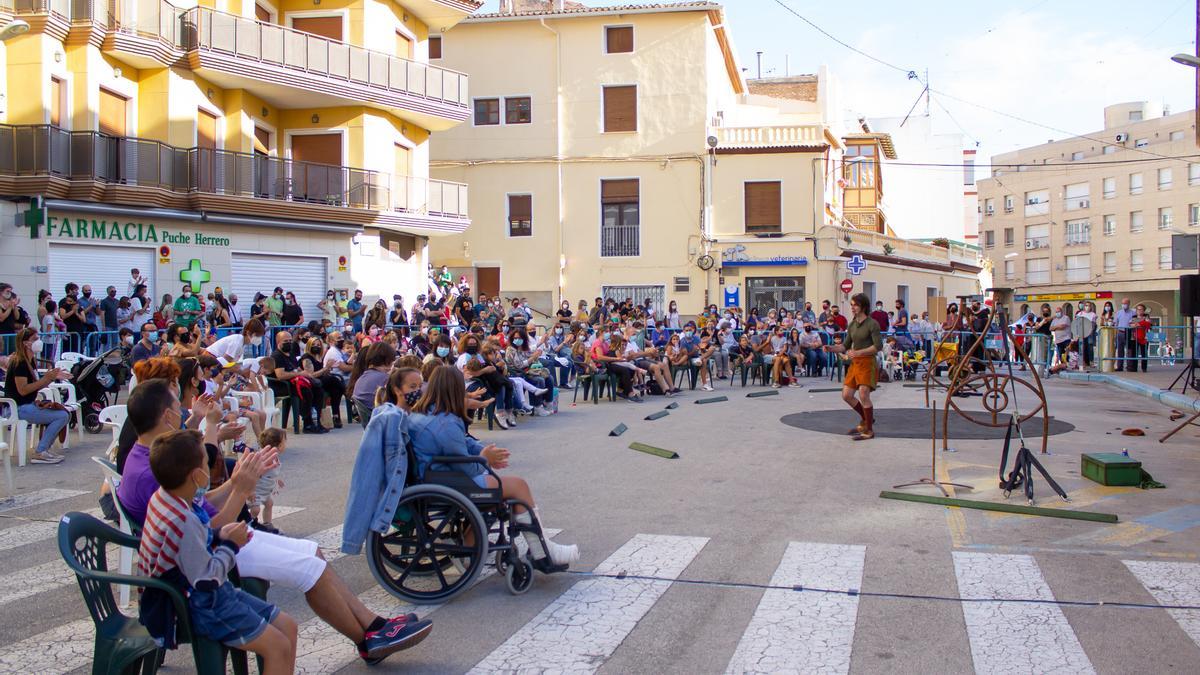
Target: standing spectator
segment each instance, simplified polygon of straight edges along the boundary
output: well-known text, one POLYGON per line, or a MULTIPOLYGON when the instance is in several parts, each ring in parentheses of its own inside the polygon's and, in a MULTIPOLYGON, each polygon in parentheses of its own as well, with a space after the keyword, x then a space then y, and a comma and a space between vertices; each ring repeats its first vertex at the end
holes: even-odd
POLYGON ((281 312, 281 325, 288 326, 299 326, 304 324, 304 316, 302 308, 298 303, 295 294, 290 291, 286 293, 286 301, 281 312))
POLYGON ((906 310, 906 305, 903 299, 897 299, 895 302, 895 318, 892 324, 892 328, 895 333, 899 335, 908 335, 911 331, 909 315, 906 310))
POLYGON ((347 311, 347 316, 351 322, 355 336, 363 331, 363 318, 366 312, 366 307, 362 301, 363 297, 363 293, 360 289, 356 289, 352 299, 348 301, 346 305, 347 311))
POLYGON ((41 335, 45 338, 38 343, 44 345, 39 356, 50 362, 56 361, 60 352, 60 347, 66 327, 58 315, 58 305, 53 299, 47 299, 44 306, 44 314, 41 320, 41 335))
POLYGON ((1082 358, 1084 367, 1092 367, 1094 359, 1094 350, 1097 332, 1098 332, 1098 318, 1095 309, 1094 302, 1084 301, 1081 304, 1077 315, 1085 318, 1092 322, 1092 328, 1091 333, 1082 339, 1082 358))
POLYGON ((129 296, 133 296, 137 287, 148 285, 147 277, 141 273, 139 269, 133 268, 130 272, 130 278, 127 284, 127 291, 125 295, 129 296))
POLYGON ((1049 326, 1055 346, 1055 362, 1062 362, 1066 357, 1066 353, 1067 347, 1071 341, 1071 320, 1067 314, 1066 307, 1064 305, 1055 311, 1053 318, 1050 322, 1049 326))
POLYGON ((241 309, 238 305, 238 298, 236 294, 230 294, 228 301, 228 305, 227 309, 230 325, 236 327, 241 327, 244 322, 241 309))
POLYGON ((67 351, 82 352, 86 328, 83 313, 79 303, 78 296, 79 286, 72 282, 66 285, 64 298, 58 304, 58 318, 62 321, 69 336, 67 351))
POLYGON ((459 324, 464 330, 468 328, 475 319, 475 315, 474 304, 470 296, 466 294, 462 294, 457 301, 454 312, 459 324))
POLYGON ((568 300, 563 300, 559 309, 556 313, 557 319, 560 325, 564 327, 569 326, 572 321, 573 314, 568 300))
POLYGON ((21 309, 19 303, 19 298, 10 284, 0 282, 0 335, 4 341, 0 346, 0 353, 8 353, 14 350, 14 337, 17 332, 21 309))
POLYGON ((244 327, 240 333, 234 333, 221 338, 204 349, 219 361, 223 367, 237 363, 244 359, 247 346, 256 347, 262 344, 266 330, 261 321, 257 319, 251 319, 244 327))
POLYGON ((1115 326, 1114 307, 1112 301, 1105 301, 1099 323, 1100 326, 1109 327, 1115 326))
POLYGON ((108 286, 106 290, 106 297, 100 300, 98 307, 104 331, 109 332, 119 330, 120 326, 117 320, 117 310, 119 303, 116 286, 108 286))
POLYGON ((817 319, 817 325, 823 326, 827 324, 829 318, 831 306, 831 300, 824 300, 822 303, 822 310, 817 319))
POLYGON ((130 298, 130 306, 133 314, 132 319, 131 331, 136 332, 140 327, 144 323, 152 320, 153 314, 152 302, 148 296, 148 288, 144 285, 139 285, 135 287, 133 295, 130 298))
POLYGON ((665 317, 667 328, 673 330, 679 330, 681 327, 681 317, 677 307, 676 301, 672 300, 669 303, 665 317))
POLYGON ((1147 308, 1144 304, 1139 303, 1136 308, 1136 313, 1130 324, 1133 337, 1134 359, 1131 363, 1131 372, 1136 372, 1139 361, 1142 373, 1148 372, 1148 332, 1153 326, 1147 308))
POLYGON ((409 320, 404 305, 403 297, 396 293, 393 297, 393 308, 388 317, 389 323, 396 329, 400 329, 409 325, 409 320))
MULTIPOLYGON (((1121 307, 1115 314, 1115 325, 1117 329, 1117 342, 1116 346, 1117 358, 1117 364, 1114 370, 1121 371, 1126 369, 1126 359, 1133 359, 1136 348, 1136 340, 1135 331, 1131 330, 1133 318, 1137 315, 1130 307, 1130 302, 1128 298, 1122 298, 1121 307)), ((1136 362, 1130 362, 1128 366, 1131 372, 1136 371, 1136 362)))
POLYGON ((282 287, 275 287, 271 296, 264 300, 264 307, 266 311, 266 319, 269 326, 274 327, 282 325, 282 321, 284 305, 284 295, 282 287))
POLYGON ((834 305, 830 309, 827 319, 828 325, 832 326, 834 332, 839 333, 846 331, 848 326, 848 321, 844 314, 842 315, 838 306, 834 305))
POLYGON ((882 333, 888 333, 890 325, 888 313, 884 310, 882 301, 876 301, 875 305, 875 309, 869 316, 874 319, 879 326, 882 333))
POLYGON ((93 298, 92 287, 88 284, 84 284, 81 288, 81 296, 78 301, 88 333, 94 333, 100 330, 99 325, 102 323, 100 314, 99 299, 93 298))
POLYGON ((604 303, 603 298, 597 297, 591 310, 587 315, 589 324, 593 326, 599 326, 607 319, 604 309, 604 303))
POLYGON ((198 298, 193 295, 191 285, 187 283, 182 290, 181 296, 175 300, 173 307, 174 311, 174 323, 189 328, 197 321, 202 312, 200 303, 198 298))
POLYGON ((65 371, 52 367, 42 377, 37 376, 36 359, 43 346, 36 329, 25 328, 16 335, 15 349, 9 359, 4 384, 4 397, 12 399, 17 405, 16 413, 18 418, 31 424, 46 426, 31 463, 40 464, 56 464, 62 461, 62 457, 51 452, 50 448, 68 422, 69 414, 66 410, 40 407, 36 402, 38 392, 65 375, 65 371))
POLYGON ((443 311, 445 307, 444 296, 436 296, 431 294, 423 306, 421 316, 433 326, 437 326, 444 325, 443 311))
POLYGON ((214 327, 227 327, 233 324, 230 316, 228 300, 224 297, 222 288, 218 285, 214 290, 211 301, 210 314, 210 324, 214 327))
POLYGON ((366 315, 366 319, 363 325, 364 330, 369 336, 376 337, 383 330, 388 320, 388 314, 386 304, 384 300, 380 297, 366 315))
POLYGON ((167 328, 170 324, 174 323, 174 301, 171 294, 167 293, 162 296, 161 302, 153 317, 153 321, 160 330, 167 328))
POLYGON ((329 326, 333 326, 338 325, 338 309, 335 290, 329 289, 327 293, 326 297, 317 303, 318 309, 321 310, 323 321, 327 321, 329 326))

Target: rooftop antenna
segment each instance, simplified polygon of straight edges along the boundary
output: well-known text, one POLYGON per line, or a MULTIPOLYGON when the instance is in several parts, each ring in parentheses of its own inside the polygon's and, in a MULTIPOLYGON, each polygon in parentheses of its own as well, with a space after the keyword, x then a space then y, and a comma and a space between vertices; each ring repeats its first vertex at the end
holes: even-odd
POLYGON ((757 71, 756 79, 761 79, 762 75, 761 60, 763 53, 762 51, 756 51, 757 71))

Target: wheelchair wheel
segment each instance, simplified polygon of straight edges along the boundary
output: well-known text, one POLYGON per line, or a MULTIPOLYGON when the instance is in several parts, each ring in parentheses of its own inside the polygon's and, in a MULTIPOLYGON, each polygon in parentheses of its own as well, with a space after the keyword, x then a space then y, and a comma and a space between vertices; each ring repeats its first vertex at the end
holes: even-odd
POLYGON ((481 569, 488 550, 486 524, 478 509, 462 494, 452 489, 436 485, 418 485, 406 489, 396 512, 409 514, 407 520, 396 522, 387 534, 370 533, 367 542, 367 560, 372 573, 381 586, 400 599, 418 603, 443 601, 470 586, 481 569))
POLYGON ((506 586, 511 594, 518 595, 525 593, 532 585, 534 571, 532 565, 529 561, 522 559, 516 564, 508 566, 505 575, 506 586))

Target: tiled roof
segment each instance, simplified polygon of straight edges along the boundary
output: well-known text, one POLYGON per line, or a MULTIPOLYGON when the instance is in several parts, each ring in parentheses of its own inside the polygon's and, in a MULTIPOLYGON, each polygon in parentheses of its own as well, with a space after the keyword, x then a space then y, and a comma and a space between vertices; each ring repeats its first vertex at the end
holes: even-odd
POLYGON ((690 9, 699 10, 718 10, 723 8, 721 4, 704 1, 691 2, 635 4, 612 6, 582 7, 565 6, 561 11, 552 9, 533 11, 521 11, 510 13, 495 12, 471 15, 466 21, 474 19, 487 19, 508 17, 562 15, 576 15, 600 13, 619 13, 627 11, 670 10, 690 9))

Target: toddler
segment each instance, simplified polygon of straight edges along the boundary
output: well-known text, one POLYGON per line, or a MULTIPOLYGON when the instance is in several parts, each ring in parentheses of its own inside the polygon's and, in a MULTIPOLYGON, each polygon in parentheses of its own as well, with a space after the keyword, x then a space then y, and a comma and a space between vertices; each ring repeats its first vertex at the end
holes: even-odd
MULTIPOLYGON (((253 494, 250 499, 251 527, 274 534, 279 534, 279 530, 273 524, 273 510, 274 498, 284 486, 280 466, 266 472, 259 478, 253 494)), ((274 447, 281 458, 286 449, 287 431, 277 427, 269 427, 259 434, 258 439, 260 448, 274 447)))

